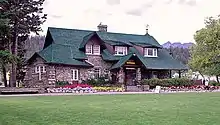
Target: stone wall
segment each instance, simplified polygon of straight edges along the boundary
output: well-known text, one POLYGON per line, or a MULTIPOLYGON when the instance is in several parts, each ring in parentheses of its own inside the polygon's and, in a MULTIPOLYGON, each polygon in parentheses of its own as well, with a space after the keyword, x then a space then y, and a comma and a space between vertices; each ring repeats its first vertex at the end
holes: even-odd
MULTIPOLYGON (((86 80, 90 77, 88 71, 96 68, 100 69, 100 75, 105 74, 107 69, 109 69, 110 68, 112 64, 107 62, 103 61, 101 56, 99 55, 89 55, 87 61, 93 65, 95 67, 91 68, 86 68, 71 66, 64 65, 46 64, 44 60, 42 58, 38 57, 30 63, 27 67, 26 75, 25 76, 24 83, 26 87, 45 87, 43 88, 50 87, 54 87, 56 81, 67 81, 70 83, 72 83, 73 82, 72 77, 72 69, 78 69, 79 71, 79 81, 86 80), (41 80, 39 80, 39 73, 36 73, 35 71, 35 67, 37 66, 45 66, 46 70, 46 72, 45 73, 41 73, 41 80)), ((108 75, 110 78, 110 72, 107 73, 109 73, 108 75)))
POLYGON ((26 74, 24 80, 24 85, 27 87, 35 87, 33 88, 43 87, 47 86, 48 82, 48 74, 47 69, 48 71, 48 66, 42 58, 38 57, 30 63, 27 67, 26 74), (35 71, 35 67, 38 66, 45 66, 46 70, 46 72, 41 74, 41 80, 39 80, 39 73, 36 73, 35 71))
MULTIPOLYGON (((107 62, 102 59, 101 55, 88 55, 87 58, 88 56, 88 60, 87 61, 95 67, 92 68, 88 70, 94 70, 96 68, 100 69, 100 74, 102 75, 106 73, 106 69, 107 71, 112 65, 112 64, 107 62)), ((108 72, 108 76, 110 76, 110 72, 108 72)), ((85 75, 86 77, 84 78, 88 78, 89 77, 85 75)))
MULTIPOLYGON (((34 60, 28 65, 26 75, 24 81, 26 87, 38 87, 43 88, 50 87, 54 87, 56 81, 67 81, 71 84, 73 82, 72 77, 72 70, 74 69, 78 69, 79 71, 79 80, 78 82, 86 80, 91 76, 89 73, 91 70, 98 69, 100 70, 100 74, 101 76, 105 74, 107 74, 108 78, 111 79, 111 74, 109 70, 108 70, 112 65, 113 64, 104 61, 100 55, 88 55, 88 60, 86 61, 95 67, 89 68, 87 68, 63 65, 47 64, 45 62, 42 58, 38 57, 34 60), (39 73, 35 73, 35 67, 37 66, 45 66, 46 70, 46 72, 41 73, 41 80, 39 80, 39 73)), ((125 75, 122 67, 117 74, 118 80, 117 82, 121 83, 125 83, 124 82, 125 75)), ((169 72, 167 71, 158 71, 158 74, 159 78, 165 78, 169 77, 169 72)), ((144 78, 141 70, 142 69, 138 68, 136 76, 138 80, 144 78)))

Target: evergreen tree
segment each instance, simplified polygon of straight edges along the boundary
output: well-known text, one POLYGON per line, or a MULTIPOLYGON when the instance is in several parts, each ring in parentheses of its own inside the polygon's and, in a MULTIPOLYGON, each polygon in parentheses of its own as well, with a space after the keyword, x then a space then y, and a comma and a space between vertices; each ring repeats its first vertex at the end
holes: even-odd
MULTIPOLYGON (((5 0, 0 2, 1 12, 1 14, 7 15, 7 17, 9 20, 9 28, 10 36, 8 40, 10 44, 9 48, 12 54, 21 58, 22 60, 24 53, 23 55, 24 49, 24 42, 28 37, 31 32, 38 34, 41 29, 41 25, 45 22, 47 14, 43 14, 43 10, 42 6, 45 0, 5 0)), ((18 67, 17 63, 12 63, 12 68, 10 75, 10 84, 11 88, 16 86, 17 66, 18 67)))

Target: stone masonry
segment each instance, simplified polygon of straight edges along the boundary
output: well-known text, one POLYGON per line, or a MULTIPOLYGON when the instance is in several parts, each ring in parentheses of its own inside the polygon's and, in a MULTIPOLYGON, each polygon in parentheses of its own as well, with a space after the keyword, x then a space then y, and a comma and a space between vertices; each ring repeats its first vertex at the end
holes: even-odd
MULTIPOLYGON (((24 81, 25 86, 28 87, 45 87, 43 88, 50 87, 54 87, 56 81, 67 81, 70 83, 72 83, 73 82, 72 77, 72 69, 78 69, 79 71, 79 81, 86 80, 90 77, 88 72, 95 69, 95 68, 100 70, 100 75, 105 74, 111 66, 113 64, 103 61, 101 56, 99 55, 94 55, 96 56, 90 55, 89 54, 87 62, 93 65, 95 67, 91 68, 86 68, 71 66, 67 66, 55 64, 46 64, 44 60, 42 58, 38 57, 34 60, 28 65, 27 70, 24 81), (44 66, 46 71, 46 72, 40 74, 35 72, 36 65, 37 66, 44 66), (41 80, 39 80, 39 75, 41 75, 41 80)), ((108 77, 110 77, 110 72, 107 72, 108 77)))

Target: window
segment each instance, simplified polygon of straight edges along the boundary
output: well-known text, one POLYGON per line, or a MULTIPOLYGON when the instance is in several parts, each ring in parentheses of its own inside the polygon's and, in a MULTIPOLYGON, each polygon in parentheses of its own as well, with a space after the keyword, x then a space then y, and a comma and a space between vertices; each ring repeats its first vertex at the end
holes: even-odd
POLYGON ((86 45, 86 54, 89 54, 100 55, 100 45, 86 45))
POLYGON ((95 68, 94 71, 94 76, 95 78, 99 78, 101 74, 100 73, 100 69, 99 68, 95 68))
POLYGON ((155 48, 145 48, 144 51, 144 56, 149 57, 157 57, 157 49, 155 48))
POLYGON ((92 54, 92 45, 86 45, 86 54, 92 54))
POLYGON ((46 73, 46 67, 44 66, 36 66, 35 69, 35 73, 46 73))
POLYGON ((72 80, 78 80, 79 78, 79 73, 78 69, 73 69, 72 72, 72 80))
POLYGON ((115 55, 127 55, 127 47, 119 46, 115 46, 115 55))
POLYGON ((45 66, 36 66, 35 69, 35 73, 38 73, 38 79, 41 80, 42 78, 41 74, 44 73, 46 73, 46 69, 45 66))
POLYGON ((154 71, 152 71, 152 78, 158 78, 158 72, 154 71))
POLYGON ((98 45, 93 45, 93 54, 96 55, 100 55, 100 46, 98 45))
POLYGON ((109 70, 108 69, 104 69, 104 70, 103 74, 104 72, 104 77, 107 78, 109 77, 109 70))

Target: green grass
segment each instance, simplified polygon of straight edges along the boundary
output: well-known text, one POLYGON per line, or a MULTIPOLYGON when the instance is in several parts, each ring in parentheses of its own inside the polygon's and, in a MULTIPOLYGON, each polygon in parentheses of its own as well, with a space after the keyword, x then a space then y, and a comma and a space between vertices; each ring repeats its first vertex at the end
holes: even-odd
POLYGON ((102 95, 80 96, 51 96, 29 97, 0 97, 0 125, 220 125, 220 93, 184 93, 182 94, 158 94, 136 95, 102 95))

